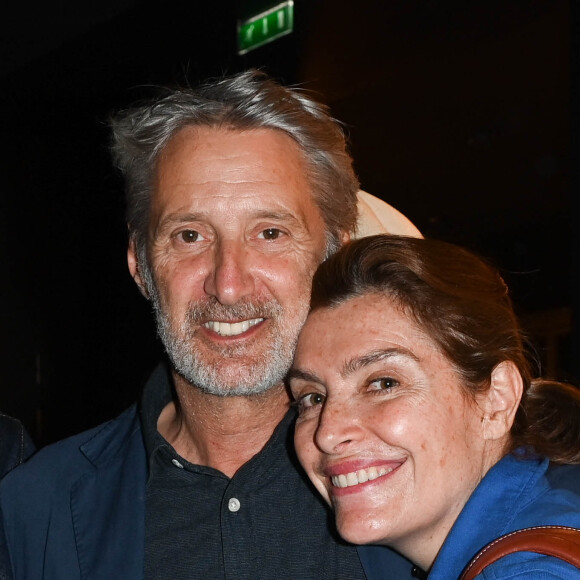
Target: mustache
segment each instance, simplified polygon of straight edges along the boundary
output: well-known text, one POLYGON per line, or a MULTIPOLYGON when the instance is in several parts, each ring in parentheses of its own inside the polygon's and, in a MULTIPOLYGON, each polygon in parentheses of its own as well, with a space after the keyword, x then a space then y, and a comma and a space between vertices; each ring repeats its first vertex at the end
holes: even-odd
POLYGON ((200 324, 212 320, 225 321, 238 320, 242 320, 254 318, 277 318, 282 312, 282 307, 276 300, 261 300, 253 298, 249 298, 232 305, 222 305, 214 296, 202 302, 192 303, 188 308, 186 315, 186 321, 195 324, 200 324))

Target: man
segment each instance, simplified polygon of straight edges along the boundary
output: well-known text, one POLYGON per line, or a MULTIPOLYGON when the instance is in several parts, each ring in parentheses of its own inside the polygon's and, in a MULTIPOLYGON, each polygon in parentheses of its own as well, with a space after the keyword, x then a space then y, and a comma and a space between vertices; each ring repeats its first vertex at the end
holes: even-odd
MULTIPOLYGON (((341 129, 322 106, 256 72, 247 72, 191 90, 171 92, 155 101, 118 114, 112 121, 115 160, 126 178, 129 234, 128 267, 141 292, 151 301, 170 364, 157 369, 146 386, 139 407, 133 407, 111 423, 47 448, 3 483, 1 502, 15 579, 140 578, 256 578, 351 579, 364 577, 356 550, 338 540, 329 526, 327 513, 297 465, 291 442, 294 415, 283 380, 292 359, 296 338, 308 312, 310 282, 317 265, 357 230, 357 183, 341 129)), ((409 576, 411 567, 394 555, 388 561, 392 579, 409 576)))

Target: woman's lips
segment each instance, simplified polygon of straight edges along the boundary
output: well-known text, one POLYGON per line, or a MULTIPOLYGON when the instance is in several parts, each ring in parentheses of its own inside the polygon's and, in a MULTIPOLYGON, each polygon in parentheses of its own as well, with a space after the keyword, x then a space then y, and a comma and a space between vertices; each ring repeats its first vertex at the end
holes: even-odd
POLYGON ((358 468, 354 465, 350 466, 346 464, 340 465, 335 465, 331 468, 324 470, 332 485, 331 493, 335 494, 341 494, 346 492, 354 491, 361 486, 365 486, 379 479, 388 475, 400 467, 405 462, 403 460, 385 462, 358 468))
POLYGON ((374 480, 393 471, 399 464, 394 465, 375 467, 374 466, 367 469, 362 469, 344 474, 337 475, 330 478, 333 486, 341 488, 349 487, 374 480))

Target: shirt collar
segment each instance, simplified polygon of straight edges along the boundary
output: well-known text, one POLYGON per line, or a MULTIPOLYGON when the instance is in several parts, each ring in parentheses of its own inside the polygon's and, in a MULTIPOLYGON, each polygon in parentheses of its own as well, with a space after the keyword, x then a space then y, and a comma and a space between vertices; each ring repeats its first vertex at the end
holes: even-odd
POLYGON ((157 424, 160 414, 167 404, 173 400, 175 396, 169 369, 166 365, 160 364, 155 370, 145 385, 142 396, 140 410, 144 442, 148 459, 160 447, 168 444, 165 439, 161 436, 157 429, 157 424))
MULTIPOLYGON (((144 442, 149 464, 154 453, 164 447, 171 451, 178 459, 178 456, 170 445, 159 432, 157 428, 158 419, 162 411, 169 402, 176 400, 176 396, 169 368, 161 363, 154 371, 145 386, 142 394, 140 411, 144 442)), ((240 474, 248 469, 255 470, 267 469, 271 463, 280 459, 279 452, 273 453, 268 453, 268 449, 276 449, 285 448, 293 463, 298 465, 293 446, 293 423, 296 417, 296 410, 292 406, 274 431, 264 450, 239 469, 240 474)))

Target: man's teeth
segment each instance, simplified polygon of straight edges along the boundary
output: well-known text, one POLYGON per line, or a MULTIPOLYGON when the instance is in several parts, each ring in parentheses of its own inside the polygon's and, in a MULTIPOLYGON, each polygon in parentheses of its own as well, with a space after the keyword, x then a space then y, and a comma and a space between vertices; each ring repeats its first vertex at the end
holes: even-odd
POLYGON ((210 321, 205 323, 204 326, 222 336, 235 336, 244 333, 251 327, 263 321, 263 318, 257 318, 248 320, 240 322, 232 323, 216 321, 210 321))
POLYGON ((376 479, 389 473, 394 470, 396 466, 390 467, 378 467, 380 468, 373 467, 366 469, 362 469, 355 472, 333 476, 331 478, 333 486, 343 488, 355 485, 376 479))

